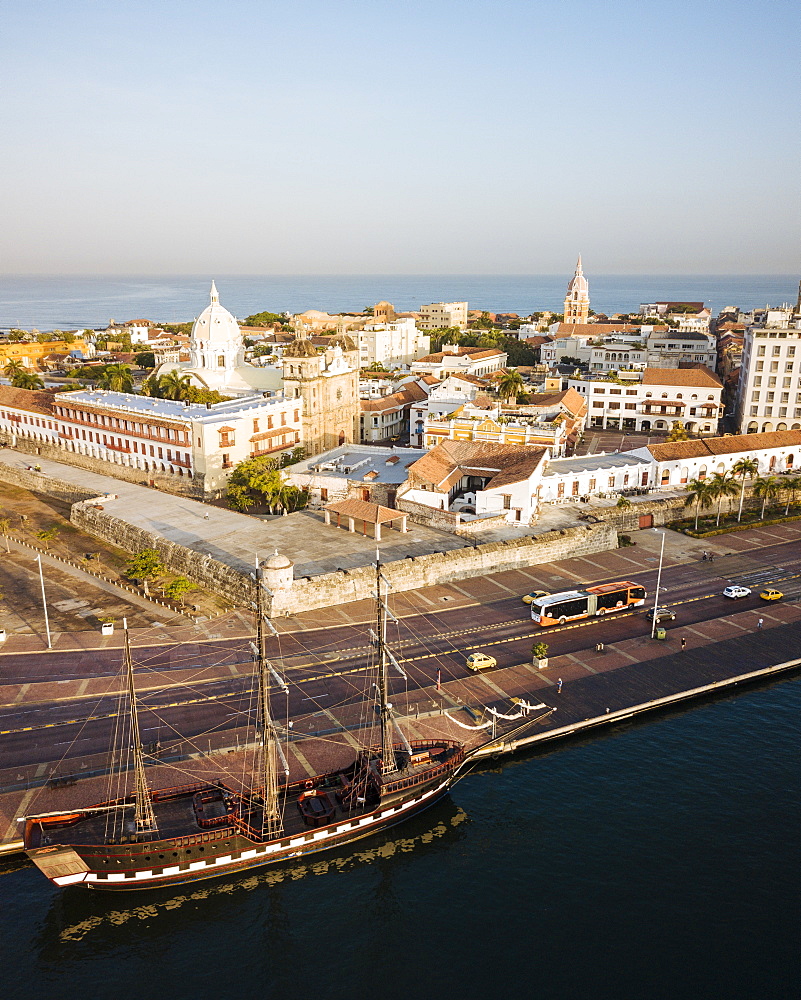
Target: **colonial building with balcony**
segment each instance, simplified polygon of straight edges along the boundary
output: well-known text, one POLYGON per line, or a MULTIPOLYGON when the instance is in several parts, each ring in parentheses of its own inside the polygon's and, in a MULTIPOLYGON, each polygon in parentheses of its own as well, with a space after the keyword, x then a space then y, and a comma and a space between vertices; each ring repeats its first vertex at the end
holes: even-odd
POLYGON ((569 380, 569 385, 587 400, 588 423, 592 428, 669 432, 676 423, 681 422, 690 433, 712 435, 717 433, 718 420, 722 413, 721 397, 723 388, 720 379, 706 367, 700 365, 694 368, 672 369, 646 369, 641 373, 631 373, 631 378, 577 378, 569 380))
MULTIPOLYGON (((301 444, 302 421, 299 401, 280 394, 254 396, 215 404, 194 404, 101 390, 90 390, 65 393, 33 392, 0 386, 0 435, 12 446, 20 445, 30 450, 49 448, 62 452, 64 460, 130 479, 173 481, 179 489, 182 481, 207 495, 216 495, 224 488, 230 470, 243 459, 286 452, 301 444)), ((57 457, 51 449, 46 454, 57 457)))

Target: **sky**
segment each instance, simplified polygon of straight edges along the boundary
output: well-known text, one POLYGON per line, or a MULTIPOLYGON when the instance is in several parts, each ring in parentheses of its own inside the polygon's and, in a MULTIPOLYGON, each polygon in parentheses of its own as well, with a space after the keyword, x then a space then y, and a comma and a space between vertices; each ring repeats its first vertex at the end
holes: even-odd
POLYGON ((338 274, 383 273, 528 274, 565 272, 580 251, 596 273, 789 273, 801 269, 801 77, 797 57, 801 7, 796 0, 571 0, 227 0, 93 0, 7 0, 2 4, 0 134, 0 273, 338 274))

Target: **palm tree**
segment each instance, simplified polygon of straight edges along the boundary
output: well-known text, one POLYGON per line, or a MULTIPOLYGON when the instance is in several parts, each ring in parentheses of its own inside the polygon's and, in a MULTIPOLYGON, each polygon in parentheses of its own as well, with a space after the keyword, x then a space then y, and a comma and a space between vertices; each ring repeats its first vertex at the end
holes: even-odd
POLYGON ((4 367, 3 372, 7 377, 12 378, 19 373, 27 371, 23 363, 20 359, 10 359, 4 367))
POLYGON ((44 384, 41 378, 37 374, 23 370, 12 376, 11 383, 13 387, 31 390, 39 390, 44 389, 44 384))
POLYGON ((752 477, 757 475, 759 471, 759 465, 757 459, 744 457, 735 462, 731 469, 731 473, 735 476, 741 477, 741 489, 737 523, 741 521, 744 497, 745 485, 745 481, 746 477, 752 477))
POLYGON ((684 506, 687 507, 694 503, 696 508, 695 515, 695 531, 698 532, 698 519, 701 508, 706 509, 712 505, 713 497, 710 491, 708 482, 702 480, 694 479, 687 484, 687 495, 684 501, 684 506))
POLYGON ((782 486, 777 476, 769 476, 767 477, 760 477, 755 480, 753 484, 753 491, 754 495, 763 499, 760 519, 764 519, 765 509, 768 499, 774 499, 782 486))
POLYGON ((520 373, 516 369, 505 371, 498 381, 498 391, 502 399, 508 400, 516 397, 522 394, 524 387, 524 382, 520 373))
POLYGON ((795 495, 798 490, 801 490, 801 476, 795 476, 786 478, 783 484, 783 488, 788 491, 789 495, 787 502, 785 513, 786 517, 789 513, 789 508, 791 503, 795 504, 795 495))
POLYGON ((162 398, 174 400, 183 400, 187 397, 191 384, 191 380, 190 376, 186 374, 181 374, 177 369, 172 369, 158 378, 158 393, 162 398))
POLYGON ((124 364, 108 364, 104 369, 102 374, 98 380, 98 386, 103 389, 125 393, 131 393, 133 390, 133 379, 130 367, 124 364))
POLYGON ((722 508, 722 502, 724 497, 730 497, 738 494, 738 488, 736 482, 724 473, 714 473, 708 484, 708 488, 711 498, 718 500, 718 508, 717 513, 716 526, 719 526, 722 508))

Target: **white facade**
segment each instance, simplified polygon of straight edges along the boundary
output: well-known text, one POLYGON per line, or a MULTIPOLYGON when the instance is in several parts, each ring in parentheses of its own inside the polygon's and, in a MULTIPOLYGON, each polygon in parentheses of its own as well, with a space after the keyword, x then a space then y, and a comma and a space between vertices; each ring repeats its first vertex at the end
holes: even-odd
POLYGON ((570 499, 578 499, 644 488, 651 484, 653 460, 633 453, 617 453, 605 455, 593 455, 552 461, 541 479, 541 501, 546 502, 557 502, 570 499))
POLYGON ((467 329, 468 302, 440 302, 421 306, 418 323, 422 329, 441 329, 456 327, 462 330, 467 329))
POLYGON ((389 369, 403 365, 408 366, 414 361, 430 353, 430 336, 419 329, 413 319, 407 318, 390 323, 365 326, 358 334, 361 367, 367 367, 375 363, 380 364, 389 369))
POLYGON ((757 460, 759 477, 801 468, 801 431, 742 435, 696 441, 658 444, 632 450, 631 455, 651 461, 651 485, 658 487, 683 487, 693 479, 704 480, 716 473, 723 474, 731 473, 733 465, 743 458, 751 458, 757 460))
POLYGON ((461 348, 449 344, 443 346, 441 352, 423 357, 411 365, 412 372, 419 375, 431 375, 438 379, 443 379, 449 374, 464 374, 479 377, 497 371, 506 366, 508 358, 506 353, 497 349, 475 348, 461 348))
POLYGON ((721 400, 722 386, 717 378, 698 369, 677 369, 672 380, 670 371, 646 369, 641 375, 642 381, 621 381, 599 378, 595 379, 577 378, 568 380, 568 385, 587 399, 587 425, 591 427, 625 429, 639 431, 669 431, 677 422, 682 422, 689 432, 701 434, 715 434, 722 411, 721 400))
POLYGON ((777 319, 781 325, 747 328, 745 335, 736 404, 737 429, 741 433, 769 432, 776 430, 796 430, 801 428, 801 321, 791 321, 782 313, 777 319))
POLYGON ((56 446, 67 452, 84 455, 109 465, 109 474, 114 475, 113 466, 125 466, 139 471, 191 479, 208 493, 213 494, 224 488, 230 469, 245 459, 287 451, 301 444, 301 415, 298 401, 279 395, 267 397, 261 395, 207 406, 101 390, 57 393, 47 401, 53 412, 45 413, 36 400, 46 394, 38 393, 29 401, 17 394, 10 403, 3 400, 7 393, 0 393, 0 430, 14 446, 17 438, 56 446))

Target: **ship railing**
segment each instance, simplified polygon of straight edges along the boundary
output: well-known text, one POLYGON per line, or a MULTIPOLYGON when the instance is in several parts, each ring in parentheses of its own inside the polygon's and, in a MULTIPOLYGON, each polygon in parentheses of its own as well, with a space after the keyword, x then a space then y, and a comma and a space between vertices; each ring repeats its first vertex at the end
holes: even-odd
POLYGON ((230 825, 224 829, 221 829, 174 838, 170 838, 170 843, 176 847, 185 847, 225 839, 231 836, 232 830, 230 825))
POLYGON ((193 794, 205 790, 209 788, 209 782, 194 782, 176 786, 154 790, 151 793, 151 799, 155 802, 164 801, 176 797, 180 797, 187 794, 193 794))

